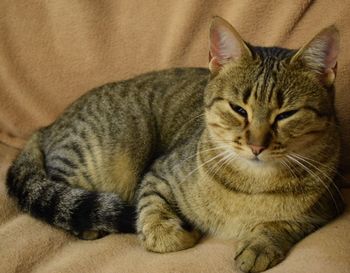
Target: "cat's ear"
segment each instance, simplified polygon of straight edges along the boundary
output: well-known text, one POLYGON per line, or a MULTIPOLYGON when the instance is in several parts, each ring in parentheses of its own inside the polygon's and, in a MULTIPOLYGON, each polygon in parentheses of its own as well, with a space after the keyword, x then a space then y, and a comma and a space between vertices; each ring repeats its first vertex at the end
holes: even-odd
POLYGON ((241 58, 245 53, 251 56, 251 52, 246 44, 235 29, 225 20, 221 17, 215 16, 212 20, 210 28, 210 35, 209 40, 210 40, 209 63, 209 68, 212 73, 215 74, 226 64, 231 61, 237 60, 241 58))
POLYGON ((333 85, 336 75, 337 63, 337 59, 339 51, 339 33, 335 26, 331 26, 324 29, 320 32, 308 43, 297 52, 292 58, 291 62, 301 61, 310 69, 317 73, 319 76, 321 83, 327 86, 333 85))

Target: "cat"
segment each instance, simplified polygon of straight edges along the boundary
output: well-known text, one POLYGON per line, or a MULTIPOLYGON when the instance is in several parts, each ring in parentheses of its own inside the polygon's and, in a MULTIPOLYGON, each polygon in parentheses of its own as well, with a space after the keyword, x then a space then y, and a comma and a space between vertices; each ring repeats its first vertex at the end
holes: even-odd
POLYGON ((344 205, 335 181, 335 171, 338 165, 340 146, 339 135, 334 106, 334 86, 339 39, 338 30, 333 26, 324 29, 299 50, 294 50, 276 47, 258 47, 245 42, 231 25, 221 17, 214 17, 210 27, 210 43, 209 68, 176 68, 144 74, 128 80, 106 84, 90 91, 75 102, 52 124, 35 132, 8 170, 7 181, 8 192, 18 203, 22 210, 57 227, 62 228, 84 239, 96 239, 113 232, 136 232, 142 245, 148 250, 161 253, 182 250, 194 246, 204 234, 237 239, 238 243, 234 259, 238 268, 244 272, 261 272, 281 262, 295 243, 336 217, 343 211, 344 205))

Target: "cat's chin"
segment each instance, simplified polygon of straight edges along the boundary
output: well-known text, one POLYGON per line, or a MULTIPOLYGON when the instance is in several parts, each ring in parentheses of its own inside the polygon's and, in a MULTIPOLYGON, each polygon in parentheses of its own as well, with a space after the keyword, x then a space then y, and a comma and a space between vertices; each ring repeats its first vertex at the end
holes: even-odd
POLYGON ((240 164, 244 167, 253 168, 257 169, 258 168, 264 168, 269 169, 273 168, 274 169, 278 169, 278 168, 281 164, 280 160, 277 159, 266 155, 255 156, 253 155, 246 155, 238 154, 240 161, 239 159, 240 164))
POLYGON ((251 157, 253 158, 246 159, 248 163, 254 165, 252 166, 261 167, 265 167, 273 165, 277 164, 276 163, 275 161, 271 160, 262 159, 257 157, 251 157))

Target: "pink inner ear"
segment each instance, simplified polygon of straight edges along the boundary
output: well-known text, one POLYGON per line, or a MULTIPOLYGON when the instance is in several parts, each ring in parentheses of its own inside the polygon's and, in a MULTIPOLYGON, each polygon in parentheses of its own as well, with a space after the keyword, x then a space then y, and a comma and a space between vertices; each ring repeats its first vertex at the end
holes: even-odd
POLYGON ((335 27, 331 26, 331 27, 325 29, 315 36, 307 46, 305 46, 301 56, 307 66, 318 74, 323 85, 332 85, 334 82, 336 76, 337 58, 339 50, 339 41, 338 32, 335 27))
POLYGON ((215 59, 218 64, 223 65, 229 61, 233 59, 239 58, 241 55, 241 47, 240 42, 235 36, 231 29, 223 25, 215 25, 211 28, 210 37, 210 60, 215 59))
POLYGON ((325 61, 325 69, 326 71, 330 69, 332 69, 332 70, 336 68, 337 58, 339 49, 338 48, 338 42, 334 37, 330 37, 330 39, 327 44, 326 53, 325 51, 326 56, 325 61))
POLYGON ((339 43, 338 32, 334 27, 330 27, 325 29, 320 33, 307 45, 305 50, 303 54, 303 58, 310 67, 321 73, 331 73, 336 69, 336 65, 339 48, 339 43))

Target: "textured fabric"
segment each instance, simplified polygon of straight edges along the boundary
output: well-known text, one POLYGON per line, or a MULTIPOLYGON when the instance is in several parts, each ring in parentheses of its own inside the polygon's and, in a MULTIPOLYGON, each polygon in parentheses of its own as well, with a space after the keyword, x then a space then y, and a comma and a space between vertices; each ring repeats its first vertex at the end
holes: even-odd
MULTIPOLYGON (((143 72, 177 66, 206 66, 208 59, 208 26, 213 15, 219 15, 231 22, 246 40, 257 45, 274 45, 298 48, 312 38, 320 29, 334 23, 340 31, 341 39, 338 69, 336 103, 344 140, 342 166, 348 178, 350 173, 350 95, 348 89, 350 85, 350 53, 347 48, 350 42, 350 1, 307 0, 285 1, 254 0, 214 1, 195 0, 143 1, 114 0, 98 1, 39 1, 1 0, 0 6, 0 143, 0 197, 0 272, 123 272, 235 272, 233 266, 234 242, 206 239, 194 248, 182 252, 167 254, 153 254, 141 249, 135 235, 112 235, 94 242, 80 241, 31 217, 19 213, 14 204, 5 194, 4 180, 6 169, 17 150, 11 147, 20 148, 34 130, 51 122, 73 101, 89 89, 107 82, 123 79, 143 72)), ((342 273, 350 272, 350 239, 348 232, 350 225, 350 214, 348 210, 343 216, 319 231, 309 236, 294 248, 285 262, 268 272, 305 272, 342 273)), ((346 199, 350 202, 350 190, 345 190, 346 199)))

